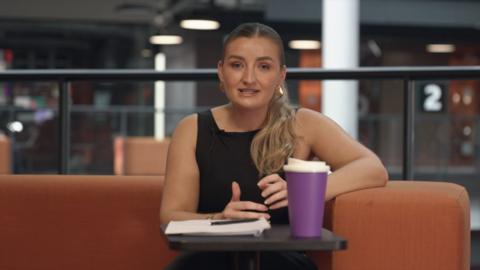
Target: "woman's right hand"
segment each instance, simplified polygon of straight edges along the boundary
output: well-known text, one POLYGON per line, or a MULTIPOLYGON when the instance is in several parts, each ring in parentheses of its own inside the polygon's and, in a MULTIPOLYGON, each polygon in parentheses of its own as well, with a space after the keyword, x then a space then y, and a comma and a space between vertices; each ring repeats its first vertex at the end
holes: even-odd
POLYGON ((227 204, 225 208, 221 214, 222 218, 229 219, 257 218, 263 218, 270 219, 270 215, 267 213, 261 213, 268 211, 268 207, 263 204, 261 204, 249 201, 240 201, 240 197, 241 193, 240 187, 238 183, 234 181, 232 184, 232 196, 231 201, 227 204))

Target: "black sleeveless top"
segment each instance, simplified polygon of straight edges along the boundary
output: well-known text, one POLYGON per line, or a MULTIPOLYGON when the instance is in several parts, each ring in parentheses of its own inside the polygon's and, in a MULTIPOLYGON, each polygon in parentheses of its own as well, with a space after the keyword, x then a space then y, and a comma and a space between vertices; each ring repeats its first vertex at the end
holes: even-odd
MULTIPOLYGON (((250 146, 253 138, 258 131, 242 132, 227 132, 219 129, 214 119, 210 110, 198 113, 198 127, 196 147, 196 159, 198 164, 200 175, 200 189, 198 211, 203 213, 222 212, 230 200, 232 195, 231 188, 232 181, 236 181, 240 185, 242 201, 251 201, 259 203, 263 203, 265 199, 261 195, 261 190, 256 184, 260 180, 258 171, 256 168, 250 155, 250 146)), ((284 223, 288 223, 288 211, 287 206, 279 209, 269 210, 272 224, 284 223)))

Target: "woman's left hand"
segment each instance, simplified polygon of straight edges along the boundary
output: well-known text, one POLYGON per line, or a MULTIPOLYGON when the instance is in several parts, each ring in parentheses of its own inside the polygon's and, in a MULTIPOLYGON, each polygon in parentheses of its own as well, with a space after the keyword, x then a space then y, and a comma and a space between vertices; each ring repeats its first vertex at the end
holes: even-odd
POLYGON ((268 206, 270 210, 271 209, 276 209, 288 206, 287 191, 287 184, 285 180, 281 178, 278 174, 273 174, 266 176, 260 180, 257 184, 262 191, 261 195, 265 199, 264 204, 268 206))

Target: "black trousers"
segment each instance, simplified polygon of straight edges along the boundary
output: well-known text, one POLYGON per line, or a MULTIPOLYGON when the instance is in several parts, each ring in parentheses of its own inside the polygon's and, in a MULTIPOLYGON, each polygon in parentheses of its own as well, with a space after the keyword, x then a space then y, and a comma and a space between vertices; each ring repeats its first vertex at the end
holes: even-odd
MULTIPOLYGON (((168 270, 207 269, 212 270, 227 270, 235 269, 233 264, 235 255, 231 252, 183 252, 169 265, 164 270, 168 270)), ((301 252, 291 251, 286 251, 276 252, 260 252, 260 270, 275 270, 279 269, 284 270, 317 270, 316 266, 311 259, 301 252)))

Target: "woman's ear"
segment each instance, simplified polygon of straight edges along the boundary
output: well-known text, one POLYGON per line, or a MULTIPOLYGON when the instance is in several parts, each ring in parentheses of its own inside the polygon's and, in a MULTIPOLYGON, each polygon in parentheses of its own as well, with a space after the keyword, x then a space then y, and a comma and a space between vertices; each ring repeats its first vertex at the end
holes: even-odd
POLYGON ((287 69, 286 65, 282 65, 280 72, 281 72, 280 77, 280 78, 283 83, 284 80, 285 82, 287 69))
POLYGON ((219 60, 217 64, 217 75, 221 83, 222 81, 223 83, 223 73, 222 69, 223 65, 223 61, 221 60, 219 60))

